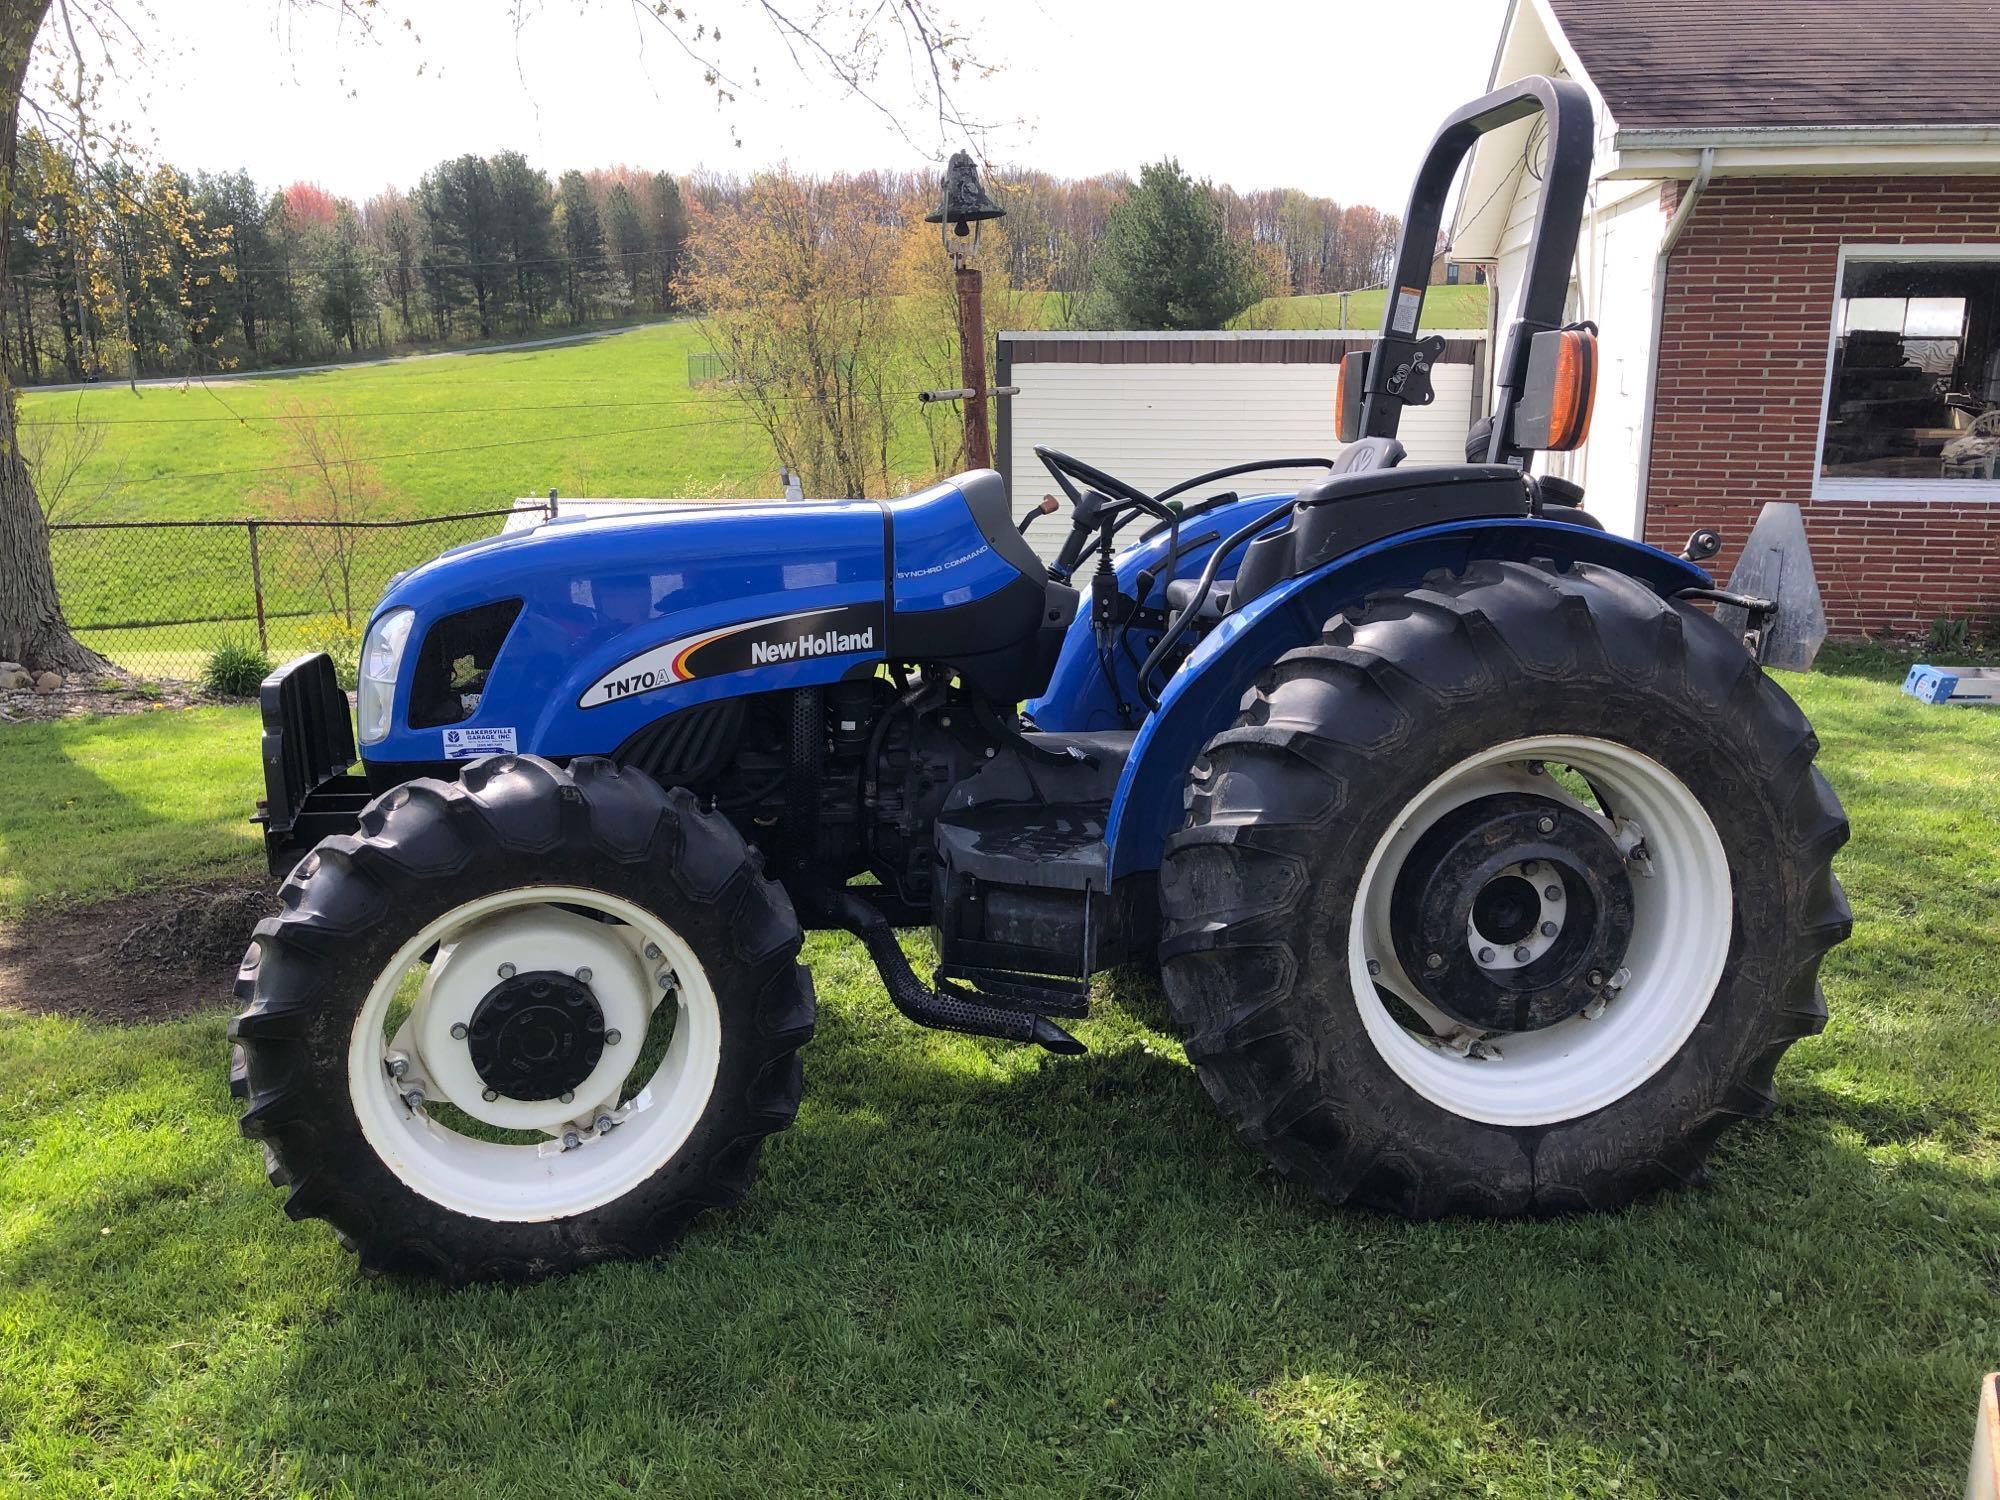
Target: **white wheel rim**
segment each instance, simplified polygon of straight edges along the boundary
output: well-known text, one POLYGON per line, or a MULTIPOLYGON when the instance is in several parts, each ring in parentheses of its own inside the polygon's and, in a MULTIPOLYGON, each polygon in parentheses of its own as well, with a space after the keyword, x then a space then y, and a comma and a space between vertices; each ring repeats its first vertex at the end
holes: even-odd
POLYGON ((658 917, 629 901, 583 887, 533 886, 490 894, 446 912, 408 939, 376 978, 353 1030, 348 1057, 349 1092, 363 1135, 385 1165, 413 1190, 453 1211, 489 1220, 531 1222, 579 1215, 623 1196, 665 1166, 685 1144, 707 1108, 720 1067, 721 1027, 718 1003, 705 969, 684 939, 658 917), (465 993, 497 983, 496 955, 509 955, 520 972, 585 964, 607 1025, 622 1033, 568 1101, 486 1101, 463 1042, 451 1036, 452 1022, 466 1014, 465 993), (474 1138, 430 1117, 440 1100, 491 1126, 542 1131, 544 1144, 507 1144, 474 1138), (618 1103, 656 1013, 664 1018, 670 1005, 673 1033, 650 1079, 624 1104, 618 1103), (441 949, 408 1020, 387 1040, 383 1032, 406 975, 433 946, 441 949), (560 909, 573 906, 616 919, 604 924, 560 909), (414 1081, 426 1102, 414 1107, 407 1101, 414 1081), (391 1076, 390 1059, 404 1059, 403 1075, 391 1076))
POLYGON ((1381 1057, 1405 1083, 1433 1104, 1467 1118, 1505 1126, 1543 1125, 1576 1118, 1616 1102, 1651 1078, 1679 1052, 1703 1017, 1724 971, 1732 928, 1732 890, 1726 854, 1712 821, 1691 789, 1656 760, 1630 747, 1600 738, 1553 735, 1513 740, 1469 758, 1443 773, 1408 803, 1376 845, 1364 870, 1349 924, 1350 979, 1366 1032, 1381 1057), (1651 873, 1633 875, 1633 934, 1623 964, 1629 978, 1599 1013, 1574 1016, 1535 1032, 1470 1034, 1427 1003, 1396 957, 1388 912, 1395 880, 1412 846, 1442 815, 1479 797, 1516 791, 1561 800, 1630 839, 1634 824, 1643 835, 1651 873), (1552 776, 1528 769, 1542 762, 1571 767, 1600 789, 1618 825, 1571 796, 1552 776), (1426 1040, 1398 1021, 1376 988, 1386 987, 1431 1026, 1437 1037, 1426 1040))

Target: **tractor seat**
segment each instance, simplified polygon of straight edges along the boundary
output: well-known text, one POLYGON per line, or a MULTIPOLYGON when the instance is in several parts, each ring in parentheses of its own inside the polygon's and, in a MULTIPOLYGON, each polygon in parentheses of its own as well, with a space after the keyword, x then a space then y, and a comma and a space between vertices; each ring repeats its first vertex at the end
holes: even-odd
MULTIPOLYGON (((1290 557, 1291 529, 1290 524, 1251 542, 1234 581, 1222 580, 1213 585, 1203 600, 1196 618, 1207 623, 1219 619, 1236 599, 1248 600, 1283 575, 1273 570, 1268 577, 1260 577, 1260 572, 1282 566, 1290 557)), ((1395 468, 1407 454, 1403 445, 1395 438, 1369 437, 1346 446, 1329 471, 1329 477, 1395 468)), ((1179 577, 1168 584, 1164 595, 1169 615, 1186 612, 1199 580, 1179 577)), ((1299 494, 1317 493, 1328 480, 1318 480, 1299 494)))
MULTIPOLYGON (((1249 544, 1230 590, 1230 603, 1236 605, 1247 602, 1290 573, 1294 554, 1294 527, 1291 523, 1259 537, 1249 544)), ((1404 445, 1394 438, 1370 437, 1356 441, 1342 451, 1326 478, 1315 480, 1300 490, 1298 499, 1319 498, 1339 486, 1345 476, 1365 474, 1396 468, 1407 454, 1404 445)))

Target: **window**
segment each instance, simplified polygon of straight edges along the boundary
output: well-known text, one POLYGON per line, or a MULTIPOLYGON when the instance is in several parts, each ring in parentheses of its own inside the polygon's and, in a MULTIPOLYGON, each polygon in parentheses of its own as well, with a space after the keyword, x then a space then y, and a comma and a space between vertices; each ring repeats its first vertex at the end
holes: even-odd
POLYGON ((1448 262, 1445 268, 1445 284, 1455 286, 1460 283, 1460 266, 1454 262, 1448 262))
POLYGON ((2000 500, 2000 247, 1869 247, 1843 250, 1835 303, 1821 443, 1814 493, 1821 499, 1956 497, 1988 494, 2000 500))

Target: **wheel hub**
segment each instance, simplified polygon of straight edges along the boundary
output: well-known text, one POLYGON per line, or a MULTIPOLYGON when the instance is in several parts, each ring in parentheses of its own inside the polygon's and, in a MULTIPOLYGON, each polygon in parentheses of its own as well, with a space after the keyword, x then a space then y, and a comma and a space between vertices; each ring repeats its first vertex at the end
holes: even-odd
POLYGON ((1581 1013, 1602 997, 1629 944, 1633 926, 1633 895, 1623 856, 1603 823, 1575 805, 1526 793, 1501 793, 1473 799, 1443 815, 1411 849, 1392 890, 1391 921, 1397 957, 1424 998, 1458 1023, 1485 1032, 1517 1033, 1539 1030, 1581 1013))
POLYGON ((494 986, 476 1006, 469 1024, 467 1043, 475 1070, 487 1086, 512 1099, 532 1101, 556 1099, 573 1092, 595 1070, 605 1046, 605 1012, 587 983, 560 971, 540 970, 512 975, 494 986))

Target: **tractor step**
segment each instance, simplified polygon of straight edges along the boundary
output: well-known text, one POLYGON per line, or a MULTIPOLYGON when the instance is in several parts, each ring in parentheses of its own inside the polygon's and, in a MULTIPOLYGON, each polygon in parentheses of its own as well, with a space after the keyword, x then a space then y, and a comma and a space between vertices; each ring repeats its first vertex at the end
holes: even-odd
POLYGON ((1075 1018, 1089 1015, 1089 986, 1087 981, 953 963, 939 966, 932 979, 938 991, 1003 1009, 1075 1018))

